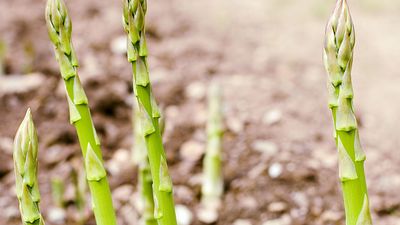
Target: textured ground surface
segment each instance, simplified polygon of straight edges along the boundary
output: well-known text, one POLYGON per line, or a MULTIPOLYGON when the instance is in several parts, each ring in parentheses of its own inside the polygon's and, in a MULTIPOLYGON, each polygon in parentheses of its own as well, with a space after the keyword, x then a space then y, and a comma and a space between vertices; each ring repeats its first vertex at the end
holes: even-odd
MULTIPOLYGON (((243 224, 315 225, 344 224, 340 188, 337 177, 336 153, 331 134, 330 113, 326 106, 325 73, 322 63, 322 43, 325 22, 335 1, 257 0, 248 1, 230 0, 207 0, 197 1, 175 0, 150 0, 147 20, 149 41, 151 74, 157 99, 164 108, 167 122, 165 144, 174 184, 177 203, 190 209, 194 217, 192 224, 201 224, 196 217, 200 192, 201 156, 205 143, 204 127, 206 116, 205 92, 212 78, 222 83, 227 130, 224 141, 224 169, 226 192, 218 225, 243 224)), ((43 15, 45 2, 41 0, 1 0, 0 5, 0 38, 8 47, 5 65, 6 76, 0 77, 0 218, 0 224, 20 224, 17 202, 13 194, 12 151, 12 138, 28 106, 32 108, 40 139, 40 186, 43 198, 42 207, 48 224, 56 224, 62 218, 51 200, 50 180, 53 176, 65 180, 66 216, 60 224, 75 224, 76 211, 70 175, 73 165, 79 168, 81 155, 73 127, 68 124, 68 111, 58 71, 47 36, 43 15)), ((400 186, 400 162, 398 130, 400 126, 400 97, 398 63, 400 48, 399 16, 400 4, 397 0, 366 1, 349 1, 353 13, 357 34, 353 79, 355 91, 355 105, 361 126, 361 136, 367 155, 366 170, 373 216, 376 225, 400 225, 400 198, 397 191, 400 186)), ((132 141, 130 120, 132 99, 130 67, 120 46, 124 46, 121 18, 121 5, 119 1, 67 0, 74 26, 73 39, 81 65, 80 75, 89 98, 96 127, 100 134, 120 224, 137 224, 134 203, 136 169, 130 166, 129 155, 132 141)), ((90 217, 88 224, 94 224, 90 217)))

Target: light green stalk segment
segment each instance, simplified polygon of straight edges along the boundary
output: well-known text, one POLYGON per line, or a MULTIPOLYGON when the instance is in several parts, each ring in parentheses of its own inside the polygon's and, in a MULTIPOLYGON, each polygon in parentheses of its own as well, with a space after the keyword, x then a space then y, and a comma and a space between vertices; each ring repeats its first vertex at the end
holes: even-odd
POLYGON ((92 197, 92 205, 97 225, 116 225, 116 219, 113 207, 110 191, 103 163, 100 145, 91 117, 87 98, 78 77, 77 71, 78 63, 71 40, 72 25, 65 5, 62 0, 48 0, 46 8, 46 20, 50 39, 54 45, 55 55, 60 67, 60 71, 64 81, 66 89, 70 115, 70 122, 75 126, 84 158, 85 164, 86 175, 91 193, 92 197))
POLYGON ((145 34, 145 16, 147 9, 147 4, 146 0, 124 0, 123 17, 123 25, 128 37, 127 46, 127 55, 128 59, 132 64, 134 82, 133 87, 142 116, 142 132, 145 137, 153 183, 154 201, 155 205, 154 216, 157 220, 159 225, 177 225, 176 219, 171 179, 168 172, 165 154, 160 131, 159 122, 158 120, 160 116, 158 107, 152 94, 148 68, 147 58, 148 52, 145 34))
POLYGON ((134 109, 134 144, 133 153, 134 157, 133 159, 135 164, 138 165, 139 170, 138 175, 138 188, 140 195, 140 200, 142 209, 142 213, 141 224, 146 225, 158 225, 157 221, 154 217, 154 202, 152 185, 154 180, 152 180, 149 162, 145 140, 140 124, 143 119, 141 117, 142 113, 138 109, 137 103, 134 109))
POLYGON ((4 42, 1 38, 0 40, 0 76, 4 75, 5 71, 5 63, 7 51, 7 47, 5 41, 4 42))
POLYGON ((327 72, 329 76, 328 86, 329 100, 329 106, 332 112, 335 130, 334 135, 338 149, 339 159, 339 176, 342 184, 344 203, 346 214, 346 225, 372 225, 369 207, 367 190, 364 171, 365 154, 362 149, 360 143, 356 119, 353 107, 353 92, 351 78, 351 73, 353 58, 353 52, 355 41, 355 31, 346 0, 338 0, 336 7, 327 25, 324 49, 324 61, 327 72))
POLYGON ((76 220, 77 224, 81 225, 85 224, 87 217, 85 209, 86 209, 86 205, 85 196, 87 192, 87 187, 86 176, 85 171, 81 169, 83 167, 79 164, 74 163, 72 168, 71 175, 72 181, 74 188, 74 203, 79 213, 79 215, 77 219, 76 220))
POLYGON ((208 99, 209 109, 208 115, 207 132, 208 141, 207 145, 206 154, 203 163, 203 172, 202 197, 201 201, 203 206, 208 210, 214 211, 216 212, 220 205, 221 199, 223 192, 223 181, 221 165, 222 140, 223 128, 220 86, 214 83, 210 86, 208 99))
POLYGON ((38 179, 37 175, 38 165, 38 142, 36 129, 34 125, 30 109, 29 108, 16 134, 14 141, 14 148, 13 153, 15 177, 16 179, 16 193, 18 198, 22 221, 24 225, 44 225, 44 221, 39 209, 40 195, 38 187, 38 179))
POLYGON ((64 198, 64 194, 65 188, 63 180, 57 177, 55 177, 51 179, 51 183, 52 197, 53 202, 58 208, 63 209, 64 209, 65 205, 64 198))

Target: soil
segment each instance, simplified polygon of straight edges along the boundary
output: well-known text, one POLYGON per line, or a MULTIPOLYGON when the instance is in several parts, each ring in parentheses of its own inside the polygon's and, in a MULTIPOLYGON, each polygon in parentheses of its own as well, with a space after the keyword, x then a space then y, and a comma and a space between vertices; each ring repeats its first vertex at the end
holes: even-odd
MULTIPOLYGON (((191 224, 202 224, 197 217, 200 195, 201 157, 193 157, 194 148, 203 150, 206 142, 205 127, 207 111, 206 92, 210 82, 219 82, 222 87, 226 130, 224 135, 223 168, 225 191, 217 225, 246 224, 338 225, 344 223, 342 200, 337 173, 337 156, 332 135, 331 115, 327 106, 325 85, 327 77, 322 64, 322 47, 325 24, 335 1, 255 0, 249 1, 229 0, 164 0, 149 2, 147 21, 148 45, 150 49, 149 61, 154 92, 157 100, 163 107, 166 119, 165 146, 175 190, 176 203, 189 209, 194 217, 191 224)), ((71 176, 73 169, 81 170, 81 155, 74 128, 68 123, 68 110, 57 66, 47 34, 44 18, 45 0, 2 0, 0 4, 0 41, 6 43, 5 73, 0 79, 3 84, 18 77, 23 81, 13 85, 0 85, 0 188, 0 224, 12 225, 21 223, 14 191, 14 179, 12 159, 12 139, 28 106, 32 109, 40 140, 39 165, 39 178, 42 197, 41 208, 48 224, 76 224, 77 213, 71 176), (55 178, 63 180, 65 185, 65 210, 57 210, 51 195, 51 181, 55 178), (32 76, 40 83, 22 82, 32 76)), ((398 100, 400 78, 396 61, 400 56, 399 31, 393 28, 400 24, 400 3, 395 0, 369 1, 349 1, 357 32, 357 41, 353 73, 356 112, 361 126, 360 133, 367 156, 365 169, 369 188, 371 209, 375 225, 400 225, 400 198, 397 191, 400 186, 400 159, 397 147, 400 143, 398 136, 400 104, 398 100)), ((137 170, 130 162, 132 139, 131 110, 133 99, 131 84, 131 69, 123 51, 124 37, 121 22, 121 1, 67 0, 73 24, 73 40, 80 63, 80 76, 89 99, 95 125, 101 139, 103 152, 119 221, 122 225, 137 224, 137 212, 135 204, 137 170)), ((88 219, 85 224, 94 224, 93 217, 87 209, 88 219)))

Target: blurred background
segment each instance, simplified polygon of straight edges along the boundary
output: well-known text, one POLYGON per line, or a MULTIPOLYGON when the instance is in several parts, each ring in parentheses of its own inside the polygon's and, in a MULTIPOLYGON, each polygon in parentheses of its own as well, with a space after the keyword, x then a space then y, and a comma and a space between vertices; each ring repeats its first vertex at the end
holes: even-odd
MULTIPOLYGON (((218 225, 316 225, 345 224, 337 168, 337 156, 332 135, 332 125, 325 87, 327 77, 322 62, 322 48, 325 24, 335 4, 335 0, 200 0, 148 0, 147 29, 151 75, 157 101, 164 107, 166 122, 165 145, 174 186, 179 218, 183 224, 200 224, 196 212, 199 204, 201 167, 206 142, 205 125, 207 114, 206 94, 210 80, 215 79, 222 84, 226 130, 224 138, 224 167, 225 193, 218 225)), ((68 122, 68 111, 61 79, 48 37, 44 19, 45 0, 0 0, 0 162, 0 224, 21 224, 15 192, 12 158, 12 139, 27 108, 31 106, 39 135, 40 147, 39 151, 41 204, 47 224, 75 224, 82 212, 90 218, 84 224, 93 224, 93 218, 87 210, 80 210, 74 186, 77 182, 81 169, 81 154, 74 129, 68 122), (52 197, 52 187, 59 187, 62 182, 61 197, 52 197), (54 199, 62 199, 62 210, 54 199)), ((366 170, 374 225, 400 225, 400 161, 399 146, 400 112, 399 89, 400 31, 400 0, 349 0, 356 31, 356 44, 353 71, 353 81, 355 92, 355 109, 361 125, 360 134, 367 155, 366 170)), ((131 69, 125 55, 125 38, 121 23, 121 1, 67 0, 73 26, 73 40, 80 63, 80 76, 88 96, 95 124, 100 136, 120 225, 136 224, 137 216, 135 205, 137 172, 130 160, 132 140, 131 109, 133 98, 131 84, 131 69)), ((91 208, 88 201, 82 207, 91 208)), ((89 197, 83 191, 83 200, 89 197)))

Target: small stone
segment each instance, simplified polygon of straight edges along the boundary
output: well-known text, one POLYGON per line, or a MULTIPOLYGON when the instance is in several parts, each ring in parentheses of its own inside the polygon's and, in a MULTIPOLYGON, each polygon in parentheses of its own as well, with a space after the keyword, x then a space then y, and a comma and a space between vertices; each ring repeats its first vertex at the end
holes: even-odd
POLYGON ((43 74, 39 73, 31 73, 33 74, 20 75, 0 76, 0 96, 6 94, 11 94, 28 93, 37 89, 45 82, 45 77, 43 74))
POLYGON ((191 186, 197 186, 202 184, 203 178, 203 173, 199 173, 191 175, 188 181, 188 184, 191 186))
POLYGON ((116 201, 123 203, 125 203, 129 201, 129 199, 133 192, 133 188, 132 185, 122 185, 117 188, 112 192, 113 200, 116 201))
POLYGON ((187 206, 183 205, 177 205, 175 206, 177 221, 178 225, 189 225, 191 224, 193 219, 193 215, 191 211, 189 210, 187 206))
POLYGON ((251 221, 246 219, 238 219, 234 221, 233 224, 234 225, 252 225, 251 221))
POLYGON ((48 164, 55 164, 65 159, 69 156, 74 153, 72 149, 69 147, 68 147, 61 145, 54 145, 50 147, 49 147, 46 152, 46 157, 43 157, 45 162, 48 164))
POLYGON ((291 196, 292 200, 296 203, 299 208, 304 209, 308 209, 310 203, 308 198, 305 193, 299 192, 295 192, 291 194, 291 196))
POLYGON ((10 219, 15 219, 19 217, 20 215, 20 210, 19 212, 18 208, 14 207, 4 207, 2 211, 2 215, 3 214, 5 218, 10 219))
POLYGON ((201 126, 207 123, 208 116, 207 109, 203 106, 205 105, 197 105, 192 107, 192 114, 191 112, 192 117, 192 121, 195 126, 201 126))
POLYGON ((183 143, 180 149, 180 154, 183 159, 191 161, 196 161, 200 159, 204 153, 205 151, 205 145, 202 143, 197 141, 191 140, 188 141, 184 143, 183 143))
POLYGON ((236 116, 237 117, 228 117, 226 121, 226 125, 229 130, 237 134, 242 132, 244 129, 244 123, 241 119, 236 116))
POLYGON ((163 67, 154 67, 156 68, 152 69, 150 78, 151 80, 152 85, 155 85, 159 83, 170 81, 170 76, 167 76, 172 73, 174 73, 168 70, 163 67))
POLYGON ((282 165, 279 163, 274 163, 269 167, 268 172, 268 173, 271 178, 275 178, 279 177, 282 173, 283 169, 282 165))
MULTIPOLYGON (((139 217, 139 216, 136 211, 134 207, 130 204, 125 204, 125 205, 118 209, 118 212, 119 216, 117 217, 121 217, 123 220, 128 221, 138 221, 139 217)), ((118 224, 122 224, 121 222, 118 224)))
POLYGON ((13 140, 11 138, 5 137, 0 137, 0 150, 7 154, 12 155, 13 153, 13 140))
POLYGON ((121 55, 126 53, 127 51, 127 42, 126 37, 124 34, 113 39, 110 45, 110 48, 113 53, 117 54, 121 54, 121 55))
POLYGON ((270 141, 266 140, 257 140, 253 142, 251 146, 255 150, 262 153, 268 157, 271 157, 278 152, 278 146, 274 143, 270 141))
POLYGON ((114 153, 113 158, 106 163, 107 168, 110 173, 111 174, 115 175, 118 174, 126 168, 132 165, 131 160, 130 151, 126 149, 119 149, 114 153))
POLYGON ((209 224, 215 223, 218 219, 219 215, 218 214, 218 210, 214 208, 210 207, 202 207, 198 210, 197 214, 198 220, 204 223, 209 224))
POLYGON ((272 125, 277 123, 281 120, 282 116, 282 112, 278 109, 274 109, 266 113, 263 118, 263 122, 268 125, 272 125))
POLYGON ((261 175, 267 168, 267 165, 264 163, 260 163, 258 164, 250 170, 248 174, 250 179, 255 179, 261 175))
POLYGON ((282 212, 287 210, 287 204, 284 202, 274 202, 270 204, 269 204, 268 209, 270 212, 279 213, 277 212, 282 212))
POLYGON ((69 185, 66 185, 63 195, 63 198, 65 202, 67 202, 72 201, 70 202, 77 200, 75 199, 76 197, 76 192, 75 194, 76 189, 75 188, 72 184, 67 184, 69 185))
POLYGON ((329 211, 325 211, 321 216, 322 220, 326 222, 334 222, 338 221, 342 219, 342 213, 336 211, 328 210, 329 211))
POLYGON ((239 201, 243 207, 247 209, 256 210, 256 209, 258 206, 257 199, 252 196, 244 196, 239 199, 239 201))
POLYGON ((200 100, 205 97, 206 93, 206 87, 204 83, 202 82, 194 82, 190 84, 189 84, 185 90, 185 93, 187 97, 195 100, 200 100))
POLYGON ((51 208, 50 207, 49 212, 47 217, 49 221, 55 224, 65 224, 66 214, 64 210, 60 208, 51 208))
POLYGON ((287 225, 291 224, 291 220, 290 216, 286 215, 285 215, 280 218, 272 220, 267 221, 262 224, 263 225, 287 225))
POLYGON ((190 203, 194 201, 195 199, 195 194, 193 190, 187 186, 181 185, 174 185, 174 195, 178 197, 179 198, 181 202, 188 203, 190 203))
POLYGON ((180 114, 180 111, 178 106, 172 105, 173 106, 168 106, 165 111, 166 119, 168 121, 172 120, 172 121, 177 119, 180 114))

